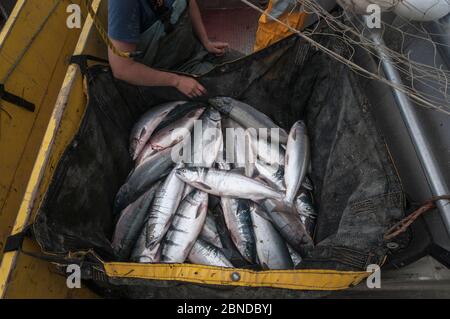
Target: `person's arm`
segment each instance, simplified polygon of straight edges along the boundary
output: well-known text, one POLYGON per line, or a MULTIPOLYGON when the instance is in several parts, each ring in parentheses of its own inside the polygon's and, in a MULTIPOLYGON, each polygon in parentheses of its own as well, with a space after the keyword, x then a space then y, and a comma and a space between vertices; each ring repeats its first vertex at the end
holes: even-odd
MULTIPOLYGON (((108 54, 110 63, 114 76, 119 79, 134 85, 145 86, 162 86, 175 87, 182 93, 189 97, 197 97, 206 94, 206 89, 193 78, 178 75, 173 73, 161 71, 148 67, 131 59, 123 58, 116 55, 109 49, 108 54)), ((111 40, 115 47, 124 52, 134 52, 137 45, 111 39, 111 40)))
POLYGON ((224 55, 225 51, 229 46, 229 44, 224 42, 213 42, 209 40, 201 15, 200 10, 196 1, 197 0, 189 0, 189 11, 190 17, 192 21, 194 30, 197 36, 202 44, 208 52, 218 55, 224 55))

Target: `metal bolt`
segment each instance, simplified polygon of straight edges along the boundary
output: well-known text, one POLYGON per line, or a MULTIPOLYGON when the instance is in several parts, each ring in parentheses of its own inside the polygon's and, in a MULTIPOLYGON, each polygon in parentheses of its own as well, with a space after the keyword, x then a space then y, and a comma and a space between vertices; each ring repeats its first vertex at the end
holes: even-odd
POLYGON ((239 273, 235 272, 234 271, 231 275, 231 280, 236 282, 239 281, 240 281, 241 277, 239 273))

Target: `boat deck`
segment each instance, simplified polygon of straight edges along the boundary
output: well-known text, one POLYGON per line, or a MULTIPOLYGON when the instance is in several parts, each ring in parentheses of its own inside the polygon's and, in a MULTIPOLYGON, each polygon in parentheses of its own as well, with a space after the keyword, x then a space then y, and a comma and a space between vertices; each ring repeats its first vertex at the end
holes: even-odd
MULTIPOLYGON (((203 19, 209 35, 212 40, 219 41, 224 41, 229 43, 231 48, 246 54, 252 53, 255 41, 255 37, 260 13, 239 1, 232 0, 222 1, 224 0, 206 1, 198 1, 203 11, 203 19)), ((261 6, 266 5, 266 1, 257 0, 253 2, 261 6)))

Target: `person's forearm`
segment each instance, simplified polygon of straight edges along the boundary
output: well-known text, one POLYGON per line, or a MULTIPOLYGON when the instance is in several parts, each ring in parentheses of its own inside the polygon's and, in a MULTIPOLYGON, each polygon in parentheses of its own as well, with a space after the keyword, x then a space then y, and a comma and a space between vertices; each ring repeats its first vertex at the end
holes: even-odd
POLYGON ((177 86, 177 75, 172 73, 157 70, 146 66, 137 62, 132 62, 127 66, 120 71, 115 73, 115 77, 134 85, 143 86, 169 86, 173 87, 177 86))
POLYGON ((190 17, 192 21, 194 30, 201 43, 204 44, 208 42, 209 40, 201 15, 200 10, 196 1, 197 0, 190 0, 189 3, 189 11, 190 17))

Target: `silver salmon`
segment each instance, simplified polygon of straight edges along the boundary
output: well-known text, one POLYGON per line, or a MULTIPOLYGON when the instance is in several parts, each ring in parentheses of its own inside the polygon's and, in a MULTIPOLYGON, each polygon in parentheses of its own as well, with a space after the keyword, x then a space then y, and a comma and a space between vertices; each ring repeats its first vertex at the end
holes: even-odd
POLYGON ((288 250, 294 265, 294 267, 296 267, 301 263, 303 259, 300 254, 295 251, 289 244, 287 244, 288 250))
POLYGON ((256 138, 253 134, 247 133, 251 143, 251 148, 253 153, 256 158, 261 160, 270 165, 275 166, 285 166, 285 152, 282 147, 278 144, 270 142, 263 138, 256 138))
POLYGON ((269 198, 278 200, 282 200, 283 194, 259 182, 240 174, 230 171, 202 168, 183 168, 177 170, 177 176, 190 185, 196 188, 213 195, 246 199, 257 201, 269 198))
POLYGON ((295 201, 295 206, 298 213, 302 222, 305 226, 306 231, 313 237, 315 229, 317 218, 317 213, 314 207, 312 197, 306 192, 301 192, 297 197, 295 201))
POLYGON ((260 178, 265 181, 268 185, 280 191, 285 192, 286 188, 284 184, 284 166, 278 165, 273 165, 267 164, 262 161, 256 161, 255 166, 260 178))
POLYGON ((306 255, 309 249, 311 249, 314 245, 312 238, 306 230, 304 225, 298 215, 293 208, 294 207, 285 208, 274 200, 268 199, 263 202, 263 206, 272 220, 274 225, 278 230, 284 239, 298 252, 303 255, 306 255))
POLYGON ((171 225, 163 242, 162 255, 162 262, 167 263, 182 263, 186 260, 204 225, 207 213, 208 201, 208 195, 200 191, 196 190, 191 193, 183 200, 174 217, 171 225))
POLYGON ((228 116, 246 128, 263 129, 268 129, 270 134, 270 129, 274 128, 278 129, 279 135, 278 139, 280 143, 286 144, 288 139, 287 133, 272 121, 268 116, 252 107, 249 105, 229 97, 217 97, 209 100, 209 103, 222 113, 228 116))
POLYGON ((159 151, 155 150, 149 142, 143 149, 138 156, 135 161, 135 167, 137 167, 144 163, 146 161, 150 160, 157 155, 159 151))
POLYGON ((233 164, 233 168, 244 168, 246 163, 248 159, 248 149, 246 145, 246 129, 233 120, 229 118, 223 120, 223 133, 226 141, 225 148, 228 152, 222 159, 225 162, 233 164))
MULTIPOLYGON (((157 191, 150 210, 148 214, 148 218, 144 226, 144 230, 140 236, 140 243, 136 247, 133 254, 143 258, 147 257, 150 260, 154 259, 154 256, 146 256, 146 253, 155 253, 155 248, 163 239, 169 227, 173 217, 181 201, 181 198, 185 184, 176 175, 176 170, 174 169, 157 191)), ((180 168, 184 166, 181 162, 176 168, 180 168)))
POLYGON ((120 189, 115 198, 114 211, 116 214, 118 213, 144 193, 157 181, 168 174, 173 164, 171 157, 171 150, 168 149, 158 153, 152 160, 147 161, 135 169, 129 176, 125 184, 120 189))
POLYGON ((286 153, 285 175, 286 195, 285 200, 292 205, 296 196, 308 170, 310 165, 310 148, 309 139, 307 133, 307 129, 305 125, 302 121, 298 121, 293 126, 290 132, 286 153))
POLYGON ((256 157, 253 151, 251 137, 252 133, 228 117, 223 122, 222 128, 225 139, 225 149, 226 151, 223 157, 221 158, 223 162, 232 163, 234 168, 245 168, 245 176, 251 177, 253 174, 256 157))
POLYGON ((200 234, 200 237, 207 242, 219 248, 223 248, 223 247, 215 220, 211 213, 208 213, 207 216, 204 226, 200 234))
POLYGON ((228 260, 222 251, 218 248, 199 238, 195 243, 190 252, 188 258, 191 263, 196 264, 213 266, 230 268, 234 267, 232 263, 228 260))
POLYGON ((290 256, 289 251, 284 241, 280 235, 269 220, 263 218, 264 212, 257 212, 263 209, 258 205, 253 203, 250 208, 250 212, 254 230, 256 241, 256 247, 258 260, 263 269, 267 270, 270 269, 293 269, 293 263, 290 256))
POLYGON ((145 241, 147 230, 145 227, 143 230, 142 236, 139 237, 131 256, 130 260, 133 262, 144 263, 159 263, 161 260, 161 243, 157 244, 150 249, 145 247, 146 244, 145 241))
POLYGON ((163 104, 155 107, 146 112, 135 125, 132 130, 130 137, 130 154, 134 161, 139 155, 155 130, 158 126, 163 120, 173 109, 179 105, 186 103, 187 102, 179 101, 177 102, 172 102, 163 104))
POLYGON ((151 146, 152 150, 160 151, 166 149, 179 143, 185 139, 190 134, 193 127, 194 127, 195 121, 197 121, 204 112, 205 108, 200 108, 191 111, 179 120, 171 124, 157 132, 150 138, 149 142, 151 146))
POLYGON ((314 186, 312 181, 310 177, 306 176, 305 177, 301 186, 302 187, 307 190, 309 191, 313 191, 314 190, 314 186))
POLYGON ((221 128, 221 116, 219 112, 213 109, 208 109, 203 115, 201 119, 201 127, 196 125, 194 128, 194 135, 192 151, 191 166, 198 167, 212 167, 219 153, 223 148, 223 136, 221 128))
MULTIPOLYGON (((221 206, 225 223, 230 234, 230 236, 234 244, 244 259, 253 264, 256 260, 256 248, 251 219, 248 201, 229 197, 224 197, 224 196, 220 198, 221 200, 221 206)), ((218 167, 223 170, 230 170, 230 165, 227 163, 218 163, 218 167)))
POLYGON ((159 186, 159 182, 150 188, 150 189, 122 211, 116 226, 112 242, 112 246, 117 258, 121 261, 126 261, 129 259, 131 251, 145 223, 149 208, 154 198, 155 192, 159 186))

